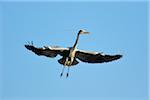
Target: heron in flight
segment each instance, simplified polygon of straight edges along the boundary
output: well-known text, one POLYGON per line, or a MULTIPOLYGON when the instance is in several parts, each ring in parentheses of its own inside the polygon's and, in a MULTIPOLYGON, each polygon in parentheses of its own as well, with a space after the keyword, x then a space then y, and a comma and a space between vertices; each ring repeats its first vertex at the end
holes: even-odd
POLYGON ((58 60, 59 63, 63 65, 64 65, 64 66, 60 75, 61 76, 62 76, 65 68, 67 67, 68 69, 66 76, 67 78, 69 75, 69 68, 74 65, 76 65, 80 62, 77 60, 83 61, 81 62, 94 63, 101 63, 113 61, 121 58, 123 56, 118 54, 116 55, 107 55, 106 53, 106 55, 102 53, 86 51, 82 50, 78 50, 77 48, 77 44, 79 39, 79 36, 82 34, 88 34, 90 33, 84 30, 79 30, 79 32, 78 32, 76 40, 73 46, 68 48, 64 48, 57 46, 45 46, 41 48, 37 47, 34 46, 32 42, 30 45, 30 43, 25 45, 25 47, 29 50, 30 50, 39 56, 44 56, 52 58, 56 57, 59 53, 60 56, 62 56, 62 58, 58 60))

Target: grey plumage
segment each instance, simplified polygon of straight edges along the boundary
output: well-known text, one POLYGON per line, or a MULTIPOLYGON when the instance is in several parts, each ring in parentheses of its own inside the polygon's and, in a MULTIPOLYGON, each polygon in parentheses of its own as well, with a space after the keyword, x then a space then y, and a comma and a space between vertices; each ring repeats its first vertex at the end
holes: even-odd
MULTIPOLYGON (((78 33, 77 38, 73 46, 73 47, 68 48, 64 48, 57 46, 45 46, 41 48, 37 47, 36 48, 33 44, 33 42, 30 44, 26 44, 25 47, 29 50, 33 52, 39 56, 44 56, 52 58, 56 57, 58 55, 62 56, 62 58, 58 60, 59 63, 65 66, 68 66, 68 68, 71 66, 76 65, 80 62, 77 60, 83 61, 81 62, 92 63, 101 63, 113 61, 121 58, 123 56, 119 54, 115 55, 109 55, 101 53, 96 52, 92 52, 81 50, 76 49, 77 44, 79 39, 80 34, 89 34, 89 32, 87 32, 84 30, 80 30, 78 33)), ((69 75, 67 72, 67 76, 69 75)), ((62 72, 61 75, 62 77, 62 72)))
MULTIPOLYGON (((122 55, 107 55, 100 53, 96 52, 92 52, 81 50, 76 50, 75 58, 78 59, 83 62, 92 63, 98 63, 109 62, 115 60, 116 60, 122 57, 122 55)), ((39 56, 44 56, 52 58, 56 57, 59 53, 60 56, 64 56, 58 61, 60 64, 65 64, 62 62, 65 62, 65 58, 69 55, 69 50, 70 52, 69 48, 55 47, 46 47, 46 46, 42 48, 39 48, 32 45, 25 45, 25 47, 29 50, 30 50, 39 56)), ((78 64, 77 62, 76 64, 72 64, 74 65, 78 64)), ((76 61, 78 62, 77 59, 76 61)))

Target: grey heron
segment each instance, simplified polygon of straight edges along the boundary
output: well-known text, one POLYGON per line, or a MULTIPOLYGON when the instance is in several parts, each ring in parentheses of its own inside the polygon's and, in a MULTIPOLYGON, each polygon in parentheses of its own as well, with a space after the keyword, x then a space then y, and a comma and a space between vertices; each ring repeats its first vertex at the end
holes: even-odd
POLYGON ((25 44, 25 47, 29 50, 30 50, 39 56, 44 56, 52 58, 56 57, 59 53, 60 56, 62 56, 62 58, 58 60, 59 63, 63 65, 64 65, 64 66, 60 75, 61 76, 63 75, 64 69, 65 68, 67 67, 68 69, 68 73, 67 71, 66 77, 70 76, 69 75, 69 68, 74 65, 76 65, 80 62, 77 60, 83 61, 81 62, 94 63, 101 63, 113 61, 121 58, 123 56, 119 54, 113 55, 109 55, 96 52, 92 52, 83 50, 79 50, 77 49, 77 45, 79 38, 80 35, 83 34, 88 34, 90 33, 84 30, 79 30, 79 32, 78 32, 76 40, 73 46, 68 48, 64 48, 57 46, 52 46, 36 47, 32 44, 34 43, 29 44, 25 44))

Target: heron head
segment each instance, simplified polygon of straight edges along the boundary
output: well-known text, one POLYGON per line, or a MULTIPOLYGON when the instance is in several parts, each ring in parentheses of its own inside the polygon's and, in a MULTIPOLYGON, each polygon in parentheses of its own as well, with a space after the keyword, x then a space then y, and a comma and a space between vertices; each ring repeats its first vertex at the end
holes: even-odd
POLYGON ((90 33, 85 30, 81 29, 80 31, 79 29, 79 34, 88 34, 90 33))

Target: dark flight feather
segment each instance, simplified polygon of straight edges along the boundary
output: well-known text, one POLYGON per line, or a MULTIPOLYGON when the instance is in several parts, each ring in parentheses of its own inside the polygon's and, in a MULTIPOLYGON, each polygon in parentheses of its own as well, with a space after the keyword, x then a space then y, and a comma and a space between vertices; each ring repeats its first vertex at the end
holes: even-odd
MULTIPOLYGON (((82 50, 77 50, 75 56, 75 61, 74 59, 73 65, 75 65, 79 63, 76 59, 76 58, 83 62, 92 63, 100 63, 113 61, 121 58, 123 56, 121 55, 106 55, 102 53, 95 52, 91 52, 82 50)), ((62 48, 57 46, 53 47, 46 47, 46 46, 42 48, 38 48, 32 45, 25 45, 25 47, 29 50, 30 50, 39 56, 44 56, 53 58, 57 56, 59 54, 61 56, 62 56, 64 57, 57 61, 61 64, 64 64, 64 61, 67 56, 68 58, 69 52, 69 48, 62 48)))
POLYGON ((25 47, 29 50, 30 50, 39 56, 53 57, 51 58, 53 58, 57 56, 58 54, 62 56, 68 56, 66 55, 70 52, 68 50, 70 49, 58 47, 46 47, 46 46, 42 48, 38 48, 32 45, 25 45, 25 47))
POLYGON ((101 53, 93 52, 84 51, 78 50, 76 53, 76 58, 77 58, 82 61, 84 62, 93 63, 99 63, 108 62, 119 59, 123 56, 121 55, 105 55, 101 53))

